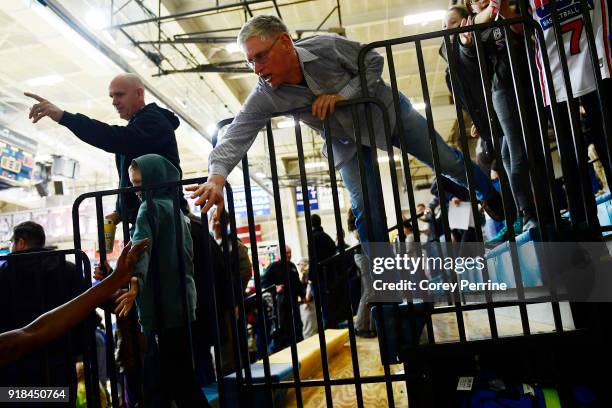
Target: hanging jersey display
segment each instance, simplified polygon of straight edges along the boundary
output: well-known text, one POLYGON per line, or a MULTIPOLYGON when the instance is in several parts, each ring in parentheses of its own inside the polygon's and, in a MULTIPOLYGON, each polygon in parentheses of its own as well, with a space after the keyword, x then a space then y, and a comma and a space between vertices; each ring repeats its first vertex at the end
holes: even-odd
MULTIPOLYGON (((596 90, 596 83, 593 73, 584 23, 579 0, 563 0, 555 2, 557 9, 560 27, 563 33, 564 47, 567 60, 573 96, 578 97, 596 90)), ((557 47, 551 13, 551 0, 530 0, 530 11, 533 17, 543 30, 546 48, 548 54, 556 98, 558 102, 567 100, 561 63, 557 47)), ((609 78, 612 68, 610 48, 607 0, 587 0, 596 44, 598 60, 602 78, 609 78)), ((539 73, 539 81, 543 91, 545 105, 549 105, 551 100, 548 90, 548 79, 543 69, 542 46, 536 41, 537 62, 539 73)))

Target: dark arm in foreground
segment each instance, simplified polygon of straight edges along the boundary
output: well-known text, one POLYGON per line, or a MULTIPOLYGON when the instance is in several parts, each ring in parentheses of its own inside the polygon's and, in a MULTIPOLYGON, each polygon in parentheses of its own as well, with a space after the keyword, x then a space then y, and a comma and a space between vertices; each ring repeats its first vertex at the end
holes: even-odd
POLYGON ((117 290, 126 285, 130 278, 135 265, 148 244, 148 240, 143 240, 134 246, 130 243, 124 248, 118 261, 115 271, 100 283, 68 302, 40 316, 25 327, 0 334, 0 367, 7 365, 58 337, 82 321, 98 306, 109 299, 117 290))

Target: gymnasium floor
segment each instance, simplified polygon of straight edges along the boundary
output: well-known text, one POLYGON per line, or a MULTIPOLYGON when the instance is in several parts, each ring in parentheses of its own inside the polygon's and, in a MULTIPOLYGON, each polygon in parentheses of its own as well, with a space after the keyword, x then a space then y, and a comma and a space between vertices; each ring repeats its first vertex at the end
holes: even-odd
MULTIPOLYGON (((381 365, 377 338, 369 339, 357 338, 357 345, 360 371, 362 376, 375 375, 383 375, 384 371, 381 365)), ((499 334, 505 336, 520 334, 522 329, 518 307, 498 309, 496 312, 499 334)), ((551 332, 554 328, 550 304, 528 306, 530 325, 532 332, 551 332)), ((490 334, 486 311, 465 312, 466 332, 468 339, 489 338, 490 334)), ((435 316, 433 322, 436 341, 457 341, 459 337, 455 316, 450 314, 435 316)), ((349 378, 353 376, 350 348, 348 341, 342 350, 331 359, 329 366, 331 378, 349 378)), ((365 407, 372 408, 385 408, 389 406, 387 401, 385 383, 378 384, 363 384, 362 389, 365 407)), ((352 408, 356 406, 356 397, 354 384, 344 386, 335 386, 331 388, 334 408, 352 408)), ((307 387, 302 389, 303 407, 326 407, 324 387, 307 387)), ((408 407, 405 383, 396 381, 393 385, 395 403, 396 407, 408 407)), ((564 326, 567 330, 573 328, 573 323, 570 318, 569 307, 565 304, 560 304, 564 326)), ((295 390, 291 389, 288 393, 286 407, 296 407, 295 390)), ((402 373, 403 365, 391 365, 391 373, 402 373)), ((310 378, 322 379, 324 373, 320 370, 310 378)))

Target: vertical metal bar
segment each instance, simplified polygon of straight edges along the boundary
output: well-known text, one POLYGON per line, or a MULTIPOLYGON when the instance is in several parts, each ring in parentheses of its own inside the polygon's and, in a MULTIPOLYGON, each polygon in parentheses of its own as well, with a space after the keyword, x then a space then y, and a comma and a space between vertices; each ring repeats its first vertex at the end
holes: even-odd
MULTIPOLYGON (((134 359, 135 359, 136 367, 143 367, 143 362, 141 356, 141 343, 138 338, 142 335, 138 326, 138 316, 134 307, 126 318, 129 319, 128 329, 132 332, 128 337, 135 354, 134 359)), ((130 224, 125 204, 122 204, 120 209, 121 211, 121 217, 124 245, 131 241, 130 224)), ((137 391, 138 401, 139 405, 144 405, 144 397, 143 384, 141 370, 138 370, 138 387, 137 391)), ((126 198, 128 193, 122 192, 120 194, 120 203, 126 203, 126 198)), ((120 330, 119 325, 116 330, 120 330)))
MULTIPOLYGON (((234 282, 237 290, 233 290, 235 304, 238 308, 238 319, 234 319, 237 325, 238 336, 237 340, 239 341, 242 355, 242 361, 244 366, 246 381, 246 395, 251 395, 253 382, 250 363, 247 340, 247 332, 245 311, 244 298, 244 293, 241 283, 241 278, 239 274, 239 260, 235 213, 233 196, 233 192, 230 185, 226 183, 226 191, 227 197, 230 227, 230 234, 232 249, 229 254, 232 258, 232 272, 234 275, 233 283, 234 282)), ((222 234, 226 234, 227 229, 222 229, 222 234)))
POLYGON ((260 271, 258 266, 259 262, 256 236, 255 231, 255 223, 252 204, 248 159, 246 154, 242 161, 243 176, 249 233, 251 249, 251 256, 253 268, 254 280, 256 291, 256 299, 258 307, 258 315, 257 323, 259 327, 259 334, 264 336, 264 341, 265 347, 263 359, 265 390, 268 406, 274 407, 271 380, 270 365, 268 351, 268 335, 265 322, 265 311, 263 305, 262 291, 260 271))
MULTIPOLYGON (((510 220, 514 219, 515 214, 509 218, 508 210, 506 205, 508 196, 512 197, 508 184, 508 177, 502 164, 498 172, 502 189, 502 200, 504 204, 504 213, 506 221, 513 272, 517 289, 517 298, 522 302, 519 307, 523 332, 525 335, 530 334, 529 320, 525 300, 524 290, 515 240, 514 230, 512 225, 508 225, 510 220)), ((485 103, 489 118, 489 124, 493 145, 498 163, 502 163, 501 154, 500 138, 493 123, 493 115, 494 109, 492 103, 492 99, 490 85, 491 83, 487 69, 484 61, 486 57, 482 43, 480 30, 476 30, 473 36, 477 52, 477 58, 481 75, 481 81, 485 98, 485 103)))
MULTIPOLYGON (((557 5, 554 1, 549 3, 552 21, 555 32, 555 38, 561 64, 567 99, 567 108, 569 112, 575 158, 578 170, 578 183, 580 188, 586 219, 587 226, 592 230, 599 228, 599 224, 596 214, 596 209, 594 196, 590 188, 589 178, 585 160, 588 157, 581 134, 577 101, 574 100, 573 93, 563 38, 558 16, 557 5)), ((574 201, 577 197, 568 197, 574 201)), ((555 101, 551 100, 551 104, 555 101)))
MULTIPOLYGON (((361 182, 361 186, 363 198, 364 211, 366 226, 366 232, 368 236, 368 243, 372 241, 374 237, 371 213, 371 205, 368 190, 368 182, 366 176, 363 147, 361 143, 361 139, 356 141, 356 151, 361 182)), ((391 408, 395 406, 392 387, 392 382, 390 378, 390 372, 389 363, 383 363, 388 403, 391 408)), ((378 165, 376 155, 375 142, 368 153, 371 154, 374 171, 376 180, 380 180, 380 174, 378 171, 378 165)), ((381 331, 378 334, 384 345, 385 333, 384 316, 381 308, 377 308, 377 315, 380 322, 381 331)), ((366 105, 369 133, 372 142, 373 136, 371 112, 366 105)), ((386 218, 383 214, 383 219, 377 222, 386 222, 386 218)), ((382 194, 379 195, 382 199, 382 194)), ((371 186, 375 188, 378 186, 371 186)))
MULTIPOLYGON (((538 221, 540 236, 541 240, 545 242, 549 241, 549 235, 547 222, 550 218, 549 207, 543 208, 542 201, 539 194, 549 195, 553 193, 549 189, 551 185, 543 185, 536 171, 535 162, 537 158, 533 144, 533 136, 529 127, 530 124, 525 109, 523 89, 519 84, 518 78, 522 77, 521 72, 525 67, 519 66, 514 49, 515 43, 512 37, 514 35, 507 24, 504 28, 508 54, 509 64, 511 70, 513 86, 515 91, 516 101, 523 135, 523 139, 531 181, 531 189, 538 221)), ((557 331, 562 331, 562 324, 560 311, 558 302, 551 303, 555 325, 557 331)), ((556 293, 555 282, 550 277, 550 269, 545 267, 541 274, 546 274, 549 278, 552 299, 556 299, 556 293)), ((543 247, 548 248, 545 244, 543 247)))
MULTIPOLYGON (((129 328, 133 332, 128 337, 135 354, 134 359, 135 359, 136 367, 140 368, 144 366, 141 357, 141 342, 139 341, 140 331, 138 327, 137 319, 138 319, 136 311, 134 307, 125 318, 130 320, 129 328)), ((125 204, 126 200, 127 194, 135 194, 131 193, 120 192, 119 195, 121 206, 120 205, 124 245, 131 241, 130 226, 130 222, 125 204)), ((137 392, 139 405, 144 407, 144 395, 141 369, 138 369, 138 388, 137 392)), ((116 330, 120 330, 118 325, 116 330)))
POLYGON ((337 8, 338 14, 339 26, 342 27, 342 18, 341 11, 340 0, 337 0, 337 8))
MULTIPOLYGON (((455 54, 454 45, 451 41, 448 35, 444 35, 444 45, 446 49, 448 62, 451 87, 453 99, 455 103, 456 114, 459 125, 461 146, 464 155, 468 184, 468 189, 471 203, 475 226, 476 239, 480 242, 483 242, 482 229, 480 221, 480 214, 477 208, 477 201, 473 178, 473 170, 471 165, 470 152, 466 134, 461 99, 459 95, 458 84, 457 71, 454 58, 455 54)), ((492 296, 490 290, 485 289, 485 298, 491 336, 494 339, 498 338, 498 330, 492 296)), ((487 282, 489 279, 489 274, 487 262, 485 261, 483 271, 483 281, 487 282)), ((458 41, 458 34, 455 40, 458 41)))
MULTIPOLYGON (((159 248, 154 238, 151 248, 151 254, 149 264, 149 272, 153 281, 155 314, 156 318, 155 332, 162 330, 164 326, 163 311, 161 303, 161 282, 158 258, 159 260, 159 248)), ((143 190, 147 206, 147 218, 152 234, 155 235, 157 222, 155 218, 159 215, 156 212, 156 207, 152 198, 152 190, 143 190)))
MULTIPOLYGON (((405 180, 414 239, 417 244, 419 242, 417 254, 418 258, 422 256, 422 250, 419 227, 416 208, 408 155, 408 147, 407 147, 403 121, 401 119, 401 112, 399 94, 392 48, 389 44, 386 48, 387 63, 389 71, 396 119, 396 125, 399 135, 399 144, 400 146, 404 180, 405 180)), ((427 314, 426 319, 426 325, 429 344, 435 342, 435 339, 431 314, 427 314)), ((414 319, 411 319, 411 329, 416 330, 414 319)), ((415 337, 414 342, 419 342, 415 337)), ((411 293, 409 299, 413 299, 411 293)))
MULTIPOLYGON (((296 143, 297 147, 301 186, 302 190, 304 207, 304 216, 305 220, 308 245, 308 252, 310 263, 310 267, 314 272, 315 277, 320 281, 320 270, 319 265, 320 259, 313 241, 312 227, 308 186, 306 175, 305 162, 301 129, 298 115, 294 116, 296 143)), ((323 373, 326 405, 329 408, 333 407, 333 401, 330 384, 330 377, 325 336, 325 328, 322 321, 321 314, 321 310, 323 303, 322 299, 325 295, 317 284, 316 291, 317 297, 315 306, 317 317, 319 343, 321 352, 322 369, 323 373)), ((332 141, 329 135, 326 132, 324 127, 328 156, 331 149, 332 141)), ((359 388, 357 396, 358 400, 361 398, 361 389, 359 388)), ((352 333, 349 327, 349 338, 352 334, 354 340, 354 332, 352 333)), ((330 182, 333 188, 335 180, 330 182)), ((330 168, 330 179, 332 176, 332 171, 330 168)), ((363 401, 361 401, 362 406, 358 404, 359 407, 363 406, 363 401)), ((337 197, 333 197, 336 203, 337 197)), ((351 317, 349 324, 353 321, 351 317)))
MULTIPOLYGON (((547 81, 547 88, 550 99, 550 111, 554 133, 556 138, 562 171, 565 179, 565 197, 572 215, 571 222, 573 227, 577 228, 581 218, 580 207, 584 209, 583 204, 578 203, 572 198, 580 195, 580 187, 574 183, 574 177, 576 172, 575 165, 566 147, 568 141, 560 122, 560 118, 559 105, 556 101, 556 93, 554 85, 551 81, 547 81)), ((548 56, 544 34, 542 29, 539 25, 534 24, 534 33, 543 64, 542 65, 543 74, 548 78, 552 78, 550 63, 548 56)), ((525 13, 528 6, 522 3, 523 13, 525 13)), ((547 134, 545 139, 541 142, 547 145, 547 134)))
MULTIPOLYGON (((241 352, 239 336, 239 328, 237 324, 234 312, 234 308, 237 304, 236 299, 236 289, 235 285, 236 281, 235 264, 228 245, 227 226, 227 219, 224 213, 221 216, 221 227, 222 241, 221 248, 224 258, 230 262, 225 264, 228 269, 231 292, 231 296, 232 306, 230 312, 230 319, 228 328, 232 334, 231 336, 233 340, 230 345, 233 350, 234 363, 236 363, 236 379, 238 390, 242 387, 244 382, 243 377, 243 372, 241 366, 241 352)), ((228 203, 232 201, 228 182, 225 186, 228 199, 228 203)), ((225 314, 222 319, 225 320, 225 314)))
POLYGON ((178 274, 181 292, 182 311, 183 323, 185 327, 185 332, 187 336, 189 352, 191 359, 191 370, 195 373, 194 357, 191 324, 189 313, 189 307, 187 297, 187 288, 186 279, 187 267, 185 258, 184 231, 187 227, 180 207, 180 197, 182 194, 182 190, 181 186, 169 187, 172 192, 173 216, 175 235, 176 247, 178 259, 178 274))
MULTIPOLYGON (((95 333, 90 323, 86 322, 87 339, 88 339, 85 349, 85 354, 83 363, 84 371, 86 394, 87 401, 92 403, 93 408, 99 408, 101 403, 98 388, 93 386, 94 374, 98 372, 97 363, 97 356, 95 352, 95 343, 96 345, 95 333)), ((79 221, 79 208, 83 199, 80 197, 73 203, 72 213, 74 246, 76 250, 81 250, 80 222, 79 221)), ((83 274, 83 259, 79 258, 75 258, 76 267, 79 273, 83 274)), ((87 287, 91 287, 92 279, 91 274, 86 281, 87 287)))
MULTIPOLYGON (((421 41, 417 40, 415 43, 419 72, 424 100, 426 107, 426 115, 431 146, 432 155, 436 177, 442 215, 447 245, 450 247, 450 229, 448 221, 448 212, 446 206, 446 196, 444 190, 443 181, 441 175, 441 167, 435 129, 433 123, 433 117, 431 109, 431 104, 428 87, 425 67, 423 55, 421 41)), ((455 291, 453 295, 455 306, 455 310, 460 340, 462 342, 466 341, 465 327, 463 314, 461 308, 460 294, 455 291)), ((452 283, 457 283, 457 275, 451 270, 452 283)), ((466 169, 470 167, 472 162, 466 163, 464 159, 466 169)))
MULTIPOLYGON (((536 37, 530 24, 523 24, 524 29, 524 33, 523 37, 532 89, 533 99, 536 105, 536 110, 538 122, 538 133, 541 151, 543 153, 545 170, 546 176, 544 177, 546 190, 549 196, 549 200, 551 207, 555 232, 559 233, 561 221, 559 204, 557 202, 554 189, 555 183, 554 166, 552 160, 550 148, 548 140, 548 134, 544 125, 548 120, 544 110, 543 98, 541 94, 542 90, 537 80, 538 76, 538 71, 535 60, 536 56, 536 52, 534 48, 534 43, 531 39, 536 37)), ((527 9, 527 5, 520 3, 520 7, 527 9)))
MULTIPOLYGON (((270 160, 275 207, 275 213, 277 221, 277 228, 279 239, 279 245, 281 260, 281 265, 286 275, 292 304, 294 297, 294 291, 291 284, 291 279, 289 278, 287 261, 285 252, 286 248, 285 242, 280 194, 273 135, 272 129, 270 120, 266 125, 266 129, 270 160)), ((293 306, 290 303, 291 323, 291 332, 292 336, 290 345, 295 386, 297 407, 302 408, 303 406, 301 384, 299 369, 299 365, 296 342, 297 335, 294 323, 295 319, 293 306)))
MULTIPOLYGON (((395 165, 395 161, 393 153, 393 144, 391 138, 391 133, 389 115, 386 106, 377 102, 377 106, 380 110, 381 115, 383 119, 383 129, 387 146, 391 180, 395 210, 399 236, 401 242, 405 242, 405 235, 403 229, 403 221, 401 211, 399 193, 397 186, 399 185, 395 165)), ((416 336, 417 330, 415 320, 411 314, 410 322, 413 344, 417 345, 420 339, 416 336)), ((412 293, 409 290, 407 294, 410 301, 408 305, 410 312, 413 313, 412 293)), ((393 307, 396 314, 398 320, 400 311, 399 307, 396 303, 393 307)), ((408 373, 409 368, 406 361, 403 362, 404 370, 404 374, 408 373)), ((427 303, 430 299, 427 292, 425 292, 423 301, 427 303)), ((407 391, 409 388, 408 377, 405 377, 407 391)), ((401 111, 399 116, 395 123, 401 123, 401 111)), ((427 321, 431 321, 431 315, 427 312, 427 321)), ((395 71, 390 69, 390 73, 395 78, 395 71)), ((388 55, 392 55, 392 50, 388 47, 388 55)), ((432 337, 428 340, 433 343, 433 326, 432 329, 432 337)), ((419 273, 421 279, 425 279, 424 274, 419 273)), ((400 134, 399 138, 404 139, 404 134, 400 134)), ((427 365, 424 370, 429 371, 429 367, 427 365)), ((419 244, 419 252, 421 252, 419 244)))
MULTIPOLYGON (((203 266, 210 269, 208 275, 211 279, 210 283, 212 291, 212 301, 215 317, 215 332, 216 330, 214 350, 215 358, 214 357, 217 378, 217 382, 219 397, 219 406, 223 408, 227 406, 227 399, 225 379, 223 373, 223 366, 221 350, 221 327, 220 322, 223 317, 220 313, 219 308, 219 299, 216 292, 216 280, 215 271, 211 266, 212 262, 203 262, 203 266)), ((212 259, 211 247, 211 238, 208 232, 208 219, 206 213, 201 213, 201 221, 202 251, 203 249, 202 260, 212 259)))
MULTIPOLYGON (((377 181, 373 187, 383 202, 378 204, 381 206, 382 219, 376 221, 384 223, 382 226, 386 232, 387 226, 386 216, 384 208, 384 201, 377 158, 376 145, 374 134, 372 114, 370 107, 367 103, 365 109, 367 126, 370 148, 368 152, 371 156, 374 178, 377 181)), ((361 182, 365 220, 366 224, 366 232, 368 236, 368 243, 372 242, 374 238, 372 224, 370 196, 368 192, 369 188, 366 176, 362 140, 356 138, 356 151, 361 182)), ((395 406, 389 363, 383 363, 385 379, 388 403, 391 408, 395 406)), ((360 53, 359 69, 363 96, 368 97, 367 79, 363 65, 363 58, 360 53)), ((377 308, 377 314, 381 329, 378 335, 384 345, 386 336, 385 331, 384 316, 382 308, 377 308)), ((362 249, 364 244, 362 243, 362 249)), ((381 226, 376 227, 381 228, 381 226)))
MULTIPOLYGON (((106 342, 106 358, 107 370, 110 371, 109 375, 111 383, 111 390, 112 404, 113 408, 118 408, 119 404, 117 384, 117 374, 114 356, 114 340, 112 328, 112 323, 110 311, 106 310, 104 311, 105 318, 106 342)), ((105 265, 107 260, 106 255, 106 250, 104 232, 103 226, 104 222, 102 199, 100 195, 95 198, 98 236, 100 259, 101 265, 105 265)))

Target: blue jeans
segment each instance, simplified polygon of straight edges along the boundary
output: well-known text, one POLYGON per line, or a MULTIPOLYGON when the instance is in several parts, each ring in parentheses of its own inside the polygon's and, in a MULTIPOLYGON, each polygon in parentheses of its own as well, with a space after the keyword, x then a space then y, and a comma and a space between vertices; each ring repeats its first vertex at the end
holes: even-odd
MULTIPOLYGON (((400 93, 401 119, 408 153, 433 168, 433 161, 428 127, 426 119, 413 109, 409 99, 400 93)), ((384 206, 378 193, 378 181, 374 175, 371 148, 364 146, 363 148, 366 179, 368 190, 370 215, 372 222, 372 242, 388 242, 387 222, 383 216, 384 206)), ((350 196, 352 209, 356 219, 356 227, 362 244, 369 242, 366 222, 364 214, 364 202, 357 156, 356 155, 340 169, 341 176, 350 196)), ((467 180, 462 153, 446 144, 436 131, 437 145, 441 167, 441 173, 461 186, 467 187, 467 180)), ((474 163, 472 163, 474 179, 478 199, 482 200, 490 197, 495 191, 488 176, 474 163)), ((400 147, 400 136, 397 127, 392 138, 392 142, 395 147, 400 147)), ((368 251, 367 246, 363 248, 368 251)))

